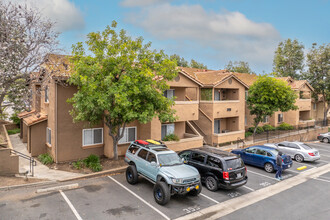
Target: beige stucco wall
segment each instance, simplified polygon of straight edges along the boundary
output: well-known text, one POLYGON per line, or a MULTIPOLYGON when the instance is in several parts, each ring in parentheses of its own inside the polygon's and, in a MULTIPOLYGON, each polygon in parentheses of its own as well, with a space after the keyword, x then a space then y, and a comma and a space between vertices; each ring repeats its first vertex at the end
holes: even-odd
POLYGON ((179 117, 178 118, 177 121, 185 121, 198 120, 199 111, 198 110, 199 106, 198 101, 176 101, 174 106, 172 107, 175 111, 176 110, 175 116, 179 117))
POLYGON ((236 141, 239 139, 237 138, 244 139, 245 137, 245 130, 240 130, 242 131, 231 132, 229 133, 213 134, 212 139, 213 144, 211 145, 217 144, 229 142, 236 141))
POLYGON ((33 156, 34 157, 47 152, 46 139, 46 133, 47 121, 44 121, 33 125, 29 127, 30 137, 29 135, 28 145, 28 149, 30 149, 31 156, 33 156))
POLYGON ((178 152, 179 151, 185 150, 193 148, 202 147, 203 145, 203 137, 192 137, 194 138, 184 139, 180 140, 179 142, 173 141, 164 142, 170 149, 178 152))
POLYGON ((11 149, 6 149, 0 148, 0 175, 11 175, 18 174, 19 172, 19 159, 17 155, 11 155, 10 150, 11 149))

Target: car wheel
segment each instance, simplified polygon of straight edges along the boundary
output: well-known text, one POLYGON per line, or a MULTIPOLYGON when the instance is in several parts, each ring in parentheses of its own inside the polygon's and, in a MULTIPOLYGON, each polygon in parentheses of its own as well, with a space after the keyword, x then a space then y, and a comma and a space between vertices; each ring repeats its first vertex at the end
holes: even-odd
POLYGON ((304 159, 302 155, 298 154, 294 156, 294 158, 298 163, 299 161, 299 163, 304 161, 304 159))
POLYGON ((198 189, 194 189, 188 193, 191 194, 189 195, 196 196, 200 194, 202 190, 202 186, 200 182, 198 185, 198 189))
POLYGON ((269 173, 275 172, 274 171, 274 166, 270 163, 266 163, 264 166, 265 171, 269 173))
POLYGON ((126 173, 126 179, 128 183, 133 185, 137 183, 138 181, 138 175, 136 167, 137 166, 131 165, 128 168, 127 166, 126 173))
POLYGON ((205 181, 206 188, 211 191, 216 191, 218 188, 217 180, 213 177, 212 176, 208 176, 205 181))
POLYGON ((322 142, 323 141, 325 143, 329 143, 330 142, 328 138, 323 138, 322 142))
POLYGON ((154 197, 156 202, 161 205, 164 205, 168 203, 170 199, 170 192, 168 186, 165 182, 161 181, 162 182, 157 182, 154 187, 153 191, 154 193, 154 197))

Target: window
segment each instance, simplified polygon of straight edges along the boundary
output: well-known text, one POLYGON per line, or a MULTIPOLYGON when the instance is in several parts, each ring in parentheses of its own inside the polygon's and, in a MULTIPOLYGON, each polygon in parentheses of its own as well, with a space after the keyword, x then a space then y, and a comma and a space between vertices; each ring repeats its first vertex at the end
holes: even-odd
POLYGON ((246 90, 245 93, 245 99, 247 102, 248 96, 248 90, 246 90))
MULTIPOLYGON (((122 138, 118 141, 118 144, 122 144, 129 143, 136 140, 136 127, 126 127, 122 138)), ((122 132, 122 128, 121 127, 120 132, 122 132)))
POLYGON ((154 154, 150 152, 149 153, 147 159, 148 162, 153 162, 151 161, 157 162, 155 154, 154 154))
POLYGON ((207 165, 215 168, 222 168, 222 165, 220 159, 214 158, 216 157, 208 156, 207 159, 207 165))
POLYGON ((278 123, 284 122, 283 121, 283 113, 279 113, 281 114, 278 114, 278 123))
POLYGON ((247 153, 249 153, 254 154, 256 150, 255 148, 249 148, 244 151, 247 153))
POLYGON ((184 158, 185 161, 188 161, 190 158, 191 151, 186 151, 182 152, 179 156, 181 157, 179 158, 184 158))
POLYGON ((93 145, 98 144, 103 144, 103 128, 93 128, 91 129, 83 129, 83 146, 93 145))
POLYGON ((287 146, 289 148, 295 149, 299 149, 301 148, 297 145, 292 143, 288 143, 287 146))
POLYGON ((163 140, 165 136, 172 134, 174 134, 175 127, 174 124, 162 124, 161 127, 161 139, 163 140))
POLYGON ((174 89, 170 89, 165 91, 164 92, 164 96, 169 99, 173 99, 174 95, 174 89))
POLYGON ((214 93, 214 100, 216 101, 220 101, 220 90, 216 90, 215 88, 214 93))
POLYGON ((268 152, 267 151, 267 156, 272 157, 272 154, 268 152))
POLYGON ((128 150, 130 153, 135 154, 138 150, 140 147, 135 145, 131 145, 128 150))
POLYGON ((148 153, 148 151, 144 149, 141 149, 138 154, 138 158, 139 157, 145 160, 146 160, 146 157, 148 153))
POLYGON ((48 86, 46 86, 45 89, 45 102, 48 103, 49 102, 48 91, 48 86))
POLYGON ((264 116, 263 121, 263 123, 268 123, 269 121, 269 117, 268 116, 264 116))
POLYGON ((313 110, 316 110, 316 103, 313 103, 313 110))
POLYGON ((247 116, 245 116, 245 126, 247 126, 247 116))
POLYGON ((202 163, 204 163, 205 159, 205 155, 198 153, 193 152, 192 155, 191 160, 195 162, 202 163))
POLYGON ((214 122, 214 133, 216 134, 220 134, 220 119, 215 119, 214 122))
POLYGON ((239 169, 240 168, 244 167, 244 163, 242 159, 240 158, 236 158, 238 159, 234 159, 226 160, 226 163, 229 170, 239 169))
POLYGON ((51 144, 51 129, 47 127, 46 130, 46 141, 50 146, 51 144))
POLYGON ((261 155, 266 155, 266 151, 259 149, 257 149, 256 152, 256 154, 261 155))

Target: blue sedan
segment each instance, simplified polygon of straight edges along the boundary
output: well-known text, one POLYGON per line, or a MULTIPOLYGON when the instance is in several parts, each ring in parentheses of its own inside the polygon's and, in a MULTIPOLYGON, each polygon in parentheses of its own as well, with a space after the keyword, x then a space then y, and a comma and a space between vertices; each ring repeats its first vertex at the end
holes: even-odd
MULTIPOLYGON (((241 157, 245 164, 248 164, 264 168, 266 172, 270 173, 275 171, 276 169, 277 171, 276 161, 276 157, 279 151, 276 149, 270 147, 258 145, 259 146, 255 146, 249 147, 245 149, 238 149, 232 150, 232 153, 239 155, 241 157)), ((290 168, 292 165, 292 160, 290 156, 282 154, 283 164, 283 170, 290 168)))

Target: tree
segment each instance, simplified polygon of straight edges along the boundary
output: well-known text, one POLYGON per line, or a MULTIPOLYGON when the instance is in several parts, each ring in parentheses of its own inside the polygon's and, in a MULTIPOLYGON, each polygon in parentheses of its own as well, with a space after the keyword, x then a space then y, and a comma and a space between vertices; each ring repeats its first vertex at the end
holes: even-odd
POLYGON ((279 74, 277 75, 279 76, 285 77, 289 76, 293 78, 294 79, 299 79, 304 67, 304 51, 303 53, 304 46, 295 39, 293 42, 290 38, 283 42, 280 42, 276 51, 275 50, 275 54, 273 62, 273 71, 279 74))
POLYGON ((174 61, 175 60, 178 66, 185 67, 189 67, 188 61, 187 61, 182 57, 178 56, 180 55, 174 54, 170 56, 170 60, 174 61))
POLYGON ((254 73, 249 66, 248 62, 240 61, 234 61, 236 62, 229 61, 229 63, 225 66, 225 70, 226 69, 232 72, 243 73, 247 73, 252 74, 254 73))
POLYGON ((308 80, 311 85, 314 89, 314 93, 323 95, 324 113, 324 122, 326 125, 327 119, 327 113, 330 109, 330 44, 322 45, 317 48, 317 44, 315 42, 310 50, 307 55, 307 61, 308 71, 303 74, 304 78, 308 80))
POLYGON ((192 68, 203 69, 207 69, 207 66, 194 60, 195 59, 191 59, 190 66, 192 68))
MULTIPOLYGON (((35 79, 32 73, 38 71, 39 67, 44 61, 46 54, 56 51, 58 33, 53 32, 54 23, 41 17, 40 13, 36 9, 30 8, 16 4, 0 2, 0 115, 3 114, 3 104, 5 100, 5 97, 8 97, 9 101, 15 103, 15 110, 21 110, 29 104, 29 85, 35 79)), ((47 76, 42 78, 46 80, 47 76)))
POLYGON ((247 105, 251 115, 255 115, 254 122, 254 135, 259 123, 262 121, 264 117, 273 115, 277 111, 285 112, 290 110, 294 110, 299 109, 294 104, 298 96, 297 95, 286 82, 277 79, 272 77, 266 76, 259 76, 257 80, 253 83, 249 89, 249 93, 247 101, 247 105))
POLYGON ((71 60, 74 68, 74 72, 68 81, 77 86, 78 90, 71 99, 68 100, 73 106, 71 113, 75 122, 80 121, 87 121, 92 124, 97 124, 103 119, 104 123, 109 129, 108 134, 112 137, 113 141, 114 158, 118 160, 117 145, 119 140, 123 137, 125 128, 127 124, 136 120, 141 123, 146 123, 152 120, 156 115, 163 122, 173 122, 175 119, 174 115, 175 111, 171 107, 173 101, 163 96, 163 92, 169 88, 166 82, 175 78, 178 74, 176 68, 175 62, 169 60, 162 51, 158 52, 149 50, 151 43, 143 44, 143 40, 141 37, 134 39, 126 35, 125 31, 116 32, 117 23, 113 21, 111 27, 108 26, 102 33, 98 32, 93 32, 88 34, 86 43, 88 47, 88 54, 94 55, 86 55, 83 43, 80 42, 73 46, 73 56, 71 60))

